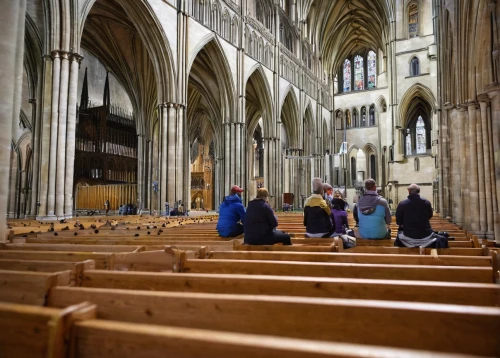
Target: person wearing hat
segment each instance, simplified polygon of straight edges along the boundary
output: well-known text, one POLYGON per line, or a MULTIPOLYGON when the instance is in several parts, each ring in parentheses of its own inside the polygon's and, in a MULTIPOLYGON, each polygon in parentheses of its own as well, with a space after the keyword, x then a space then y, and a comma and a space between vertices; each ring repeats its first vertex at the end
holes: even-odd
POLYGON ((219 208, 219 219, 216 228, 220 236, 225 237, 235 237, 243 234, 244 230, 243 224, 245 217, 245 209, 242 203, 241 194, 244 190, 235 184, 230 190, 230 195, 225 197, 219 208))
POLYGON ((344 209, 345 203, 343 199, 339 198, 333 198, 331 203, 332 205, 331 212, 332 222, 334 223, 335 231, 335 236, 346 234, 346 229, 348 229, 348 222, 347 213, 344 209))
POLYGON ((412 184, 407 188, 409 196, 399 204, 396 211, 396 222, 399 226, 398 234, 396 239, 395 246, 406 247, 426 247, 445 248, 449 246, 446 237, 441 237, 435 234, 430 224, 430 220, 433 215, 433 210, 430 202, 420 196, 420 187, 416 184, 412 184))
POLYGON ((331 209, 323 197, 324 192, 322 180, 319 178, 315 178, 312 183, 313 189, 313 194, 307 198, 304 204, 304 225, 306 228, 306 237, 323 238, 331 237, 334 232, 334 227, 331 220, 331 209))
POLYGON ((278 243, 282 243, 285 245, 291 245, 290 235, 282 231, 276 229, 278 222, 271 208, 268 203, 269 191, 265 188, 259 188, 255 199, 251 200, 248 205, 244 222, 244 243, 251 245, 272 245, 278 243))

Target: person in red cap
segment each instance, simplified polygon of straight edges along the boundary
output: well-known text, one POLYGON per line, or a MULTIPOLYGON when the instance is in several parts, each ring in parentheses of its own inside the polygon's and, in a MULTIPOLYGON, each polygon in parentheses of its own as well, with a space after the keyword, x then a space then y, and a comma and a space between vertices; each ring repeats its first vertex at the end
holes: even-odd
POLYGON ((216 229, 221 237, 235 237, 241 235, 244 231, 243 223, 245 218, 245 209, 242 203, 241 194, 244 190, 237 185, 231 186, 230 195, 225 197, 219 208, 219 217, 216 229))

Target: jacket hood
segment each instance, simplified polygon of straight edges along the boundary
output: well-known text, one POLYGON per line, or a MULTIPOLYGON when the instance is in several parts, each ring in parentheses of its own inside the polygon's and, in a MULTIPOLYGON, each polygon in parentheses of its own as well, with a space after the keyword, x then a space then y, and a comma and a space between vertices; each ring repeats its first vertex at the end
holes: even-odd
POLYGON ((225 197, 223 202, 222 205, 228 205, 232 203, 242 203, 242 200, 239 196, 235 194, 236 195, 230 195, 225 197))

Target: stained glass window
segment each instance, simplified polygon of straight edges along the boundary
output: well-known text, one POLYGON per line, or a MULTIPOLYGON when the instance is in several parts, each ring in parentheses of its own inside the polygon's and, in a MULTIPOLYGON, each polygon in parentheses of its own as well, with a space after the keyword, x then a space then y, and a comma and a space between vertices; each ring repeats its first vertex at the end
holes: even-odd
POLYGON ((363 61, 363 57, 362 57, 358 55, 354 59, 354 90, 358 91, 359 90, 363 90, 364 88, 364 74, 363 61))
POLYGON ((351 64, 350 60, 346 59, 344 62, 343 73, 343 90, 344 92, 348 92, 351 91, 351 64))
POLYGON ((417 154, 425 154, 426 152, 426 137, 425 124, 421 116, 419 116, 419 117, 416 124, 416 150, 417 154))
POLYGON ((410 3, 408 15, 409 36, 410 38, 417 37, 418 35, 418 6, 415 2, 411 4, 410 3))
POLYGON ((368 54, 367 61, 367 67, 368 85, 368 89, 375 88, 376 86, 376 55, 374 51, 370 51, 368 54))

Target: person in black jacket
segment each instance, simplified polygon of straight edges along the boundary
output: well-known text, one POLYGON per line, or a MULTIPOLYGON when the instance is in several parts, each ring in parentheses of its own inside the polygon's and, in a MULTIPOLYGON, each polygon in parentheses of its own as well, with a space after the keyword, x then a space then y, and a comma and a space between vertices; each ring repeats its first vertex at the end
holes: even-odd
POLYGON ((437 248, 448 247, 447 239, 435 234, 430 224, 430 219, 433 215, 433 210, 430 202, 419 195, 420 191, 420 187, 416 184, 411 184, 408 188, 408 198, 399 203, 396 212, 396 221, 399 226, 398 235, 394 246, 407 247, 435 247, 437 248))
POLYGON ((290 235, 282 231, 274 229, 279 225, 273 211, 267 202, 269 195, 268 189, 260 188, 257 193, 257 197, 249 202, 244 221, 244 243, 251 245, 272 245, 276 243, 282 243, 285 245, 291 245, 290 235))
POLYGON ((323 198, 324 191, 323 190, 323 184, 321 178, 315 178, 312 183, 313 189, 313 194, 307 198, 304 204, 304 218, 303 223, 306 228, 306 237, 319 238, 326 238, 331 237, 334 233, 335 228, 334 227, 330 216, 331 214, 331 210, 328 204, 323 198))

